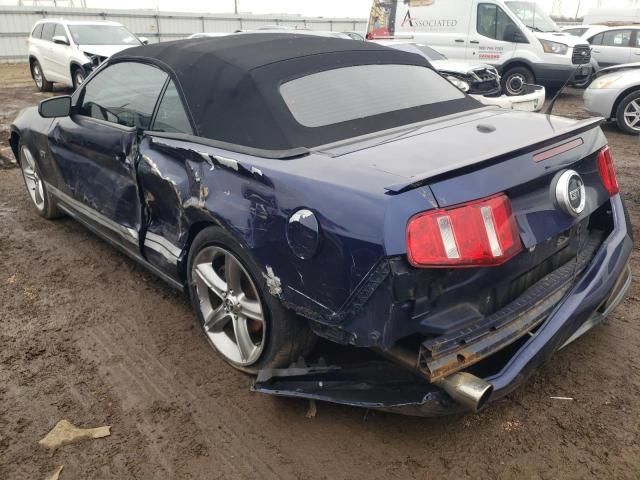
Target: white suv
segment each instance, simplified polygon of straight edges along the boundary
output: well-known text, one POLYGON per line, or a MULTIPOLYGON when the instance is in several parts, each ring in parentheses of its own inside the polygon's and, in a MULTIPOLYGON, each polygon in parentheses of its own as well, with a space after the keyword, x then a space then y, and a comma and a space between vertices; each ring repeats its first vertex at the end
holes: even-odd
POLYGON ((32 77, 39 90, 44 91, 51 90, 53 82, 66 86, 76 88, 82 83, 91 70, 107 58, 121 50, 148 42, 143 38, 139 38, 117 22, 88 22, 46 19, 36 23, 28 40, 29 61, 32 77))

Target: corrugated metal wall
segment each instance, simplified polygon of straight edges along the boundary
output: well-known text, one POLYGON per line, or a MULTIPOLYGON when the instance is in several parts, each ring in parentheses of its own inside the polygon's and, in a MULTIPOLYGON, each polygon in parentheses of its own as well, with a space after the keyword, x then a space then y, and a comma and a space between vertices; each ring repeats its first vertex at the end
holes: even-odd
POLYGON ((366 19, 336 18, 314 18, 295 16, 251 15, 179 13, 173 12, 159 12, 144 10, 117 10, 21 7, 0 7, 0 62, 27 61, 27 38, 35 22, 44 18, 63 18, 71 20, 107 20, 119 22, 137 35, 146 37, 152 42, 172 40, 186 37, 197 32, 233 32, 239 29, 252 29, 266 25, 303 26, 315 30, 338 31, 356 31, 364 34, 366 27, 366 19))

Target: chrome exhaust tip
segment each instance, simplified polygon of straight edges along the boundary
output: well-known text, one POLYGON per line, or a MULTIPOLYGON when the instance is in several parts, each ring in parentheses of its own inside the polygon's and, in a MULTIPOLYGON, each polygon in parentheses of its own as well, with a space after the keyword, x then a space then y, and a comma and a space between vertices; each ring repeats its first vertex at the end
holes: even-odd
POLYGON ((447 392, 452 399, 474 412, 478 412, 486 403, 489 399, 493 391, 493 385, 486 381, 469 373, 463 372, 457 372, 434 383, 447 392))

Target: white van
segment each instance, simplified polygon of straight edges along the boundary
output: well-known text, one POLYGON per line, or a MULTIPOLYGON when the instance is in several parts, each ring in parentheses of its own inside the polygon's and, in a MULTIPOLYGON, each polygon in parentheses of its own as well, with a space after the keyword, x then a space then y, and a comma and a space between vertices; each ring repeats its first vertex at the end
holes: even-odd
POLYGON ((589 44, 584 40, 562 32, 540 6, 528 1, 496 0, 374 0, 369 20, 367 38, 410 38, 428 44, 449 58, 483 62, 495 66, 501 73, 503 91, 510 95, 519 95, 526 89, 525 84, 537 83, 551 88, 559 88, 575 72, 572 82, 579 84, 587 81, 592 70, 589 44))

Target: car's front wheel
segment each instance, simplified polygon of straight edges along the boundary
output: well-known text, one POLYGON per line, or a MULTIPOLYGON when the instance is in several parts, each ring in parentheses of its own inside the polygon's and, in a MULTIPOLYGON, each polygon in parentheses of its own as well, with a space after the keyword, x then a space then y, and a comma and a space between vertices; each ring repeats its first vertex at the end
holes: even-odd
POLYGON ((75 66, 73 70, 72 77, 74 90, 77 90, 79 86, 83 83, 86 77, 86 74, 83 68, 79 66, 75 66))
POLYGON ((616 117, 617 123, 620 128, 627 133, 635 135, 640 135, 640 89, 629 94, 623 98, 617 108, 616 117))
POLYGON ((20 142, 19 147, 19 163, 27 191, 38 214, 47 219, 53 219, 63 215, 56 206, 55 201, 48 191, 45 183, 42 179, 41 174, 31 150, 24 143, 20 142))
POLYGON ((315 337, 305 321, 283 307, 273 293, 278 287, 275 277, 269 279, 271 285, 267 285, 267 280, 250 256, 226 231, 218 227, 209 227, 200 232, 193 241, 188 258, 188 287, 192 305, 207 339, 216 352, 228 363, 238 369, 253 374, 262 368, 273 368, 287 366, 313 348, 315 337))
POLYGON ((31 64, 31 71, 32 77, 37 88, 41 91, 51 91, 53 87, 53 83, 47 80, 46 79, 43 72, 40 64, 37 60, 33 60, 31 64))

